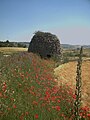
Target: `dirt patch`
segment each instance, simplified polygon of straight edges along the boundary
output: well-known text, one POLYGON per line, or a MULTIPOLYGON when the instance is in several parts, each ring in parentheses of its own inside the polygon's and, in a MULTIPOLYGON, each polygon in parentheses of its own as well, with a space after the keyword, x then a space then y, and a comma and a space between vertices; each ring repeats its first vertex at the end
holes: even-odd
MULTIPOLYGON (((74 91, 75 91, 76 79, 77 62, 68 62, 70 63, 63 64, 58 67, 54 69, 55 73, 55 75, 58 79, 58 85, 62 84, 66 84, 70 86, 73 90, 74 91)), ((82 66, 82 104, 83 106, 87 106, 90 107, 90 62, 88 59, 87 61, 83 61, 82 66)))

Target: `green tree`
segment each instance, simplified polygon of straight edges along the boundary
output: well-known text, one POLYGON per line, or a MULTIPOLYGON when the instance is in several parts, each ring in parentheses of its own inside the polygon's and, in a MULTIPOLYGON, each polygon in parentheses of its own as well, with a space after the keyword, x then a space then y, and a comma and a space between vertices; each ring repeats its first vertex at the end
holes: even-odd
POLYGON ((6 43, 9 43, 9 40, 6 40, 6 43))

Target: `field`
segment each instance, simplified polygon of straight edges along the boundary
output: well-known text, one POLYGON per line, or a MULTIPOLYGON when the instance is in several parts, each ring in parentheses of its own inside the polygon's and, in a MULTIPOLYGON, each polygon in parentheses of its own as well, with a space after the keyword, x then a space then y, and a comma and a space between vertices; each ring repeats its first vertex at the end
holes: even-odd
POLYGON ((27 48, 23 48, 15 47, 0 47, 0 53, 7 55, 14 53, 16 53, 22 51, 27 51, 27 48))
MULTIPOLYGON (((65 60, 65 62, 74 61, 78 59, 79 51, 79 49, 63 49, 63 56, 65 60)), ((88 49, 84 48, 83 51, 83 59, 85 60, 86 59, 90 59, 90 48, 86 48, 88 49)))
MULTIPOLYGON (((64 83, 59 81, 59 85, 56 77, 54 74, 55 67, 55 63, 52 59, 48 60, 41 59, 40 57, 36 55, 31 53, 27 53, 26 50, 23 52, 17 52, 20 50, 14 50, 15 54, 11 54, 14 52, 9 49, 10 54, 6 57, 5 55, 7 54, 7 50, 3 52, 3 55, 1 52, 0 59, 0 98, 1 102, 0 107, 0 120, 37 120, 35 119, 42 120, 74 120, 74 106, 75 96, 73 88, 68 84, 67 85, 64 83)), ((90 120, 90 113, 89 109, 90 108, 85 105, 83 105, 80 109, 80 115, 82 120, 90 120)), ((64 73, 64 77, 68 75, 67 71, 69 70, 65 71, 66 67, 68 70, 67 64, 69 64, 71 66, 69 66, 71 69, 72 64, 70 63, 66 63, 66 64, 59 66, 60 68, 58 69, 65 68, 62 73, 61 71, 62 76, 62 78, 64 73)), ((73 72, 74 76, 75 74, 75 68, 74 70, 72 66, 73 72)), ((89 74, 88 74, 86 78, 84 78, 88 80, 89 74)), ((71 76, 72 75, 68 76, 68 77, 70 81, 71 76)), ((74 64, 72 65, 76 67, 76 62, 75 65, 74 64)), ((88 67, 84 69, 87 70, 88 67)), ((83 66, 86 67, 86 65, 83 66)), ((87 75, 83 76, 84 77, 87 75)))
MULTIPOLYGON (((69 86, 75 91, 76 80, 75 82, 76 78, 77 63, 78 62, 74 62, 75 61, 71 62, 68 63, 64 64, 63 64, 56 68, 55 68, 54 72, 55 70, 55 74, 58 78, 58 84, 62 83, 67 85, 69 86)), ((83 106, 89 106, 90 108, 90 60, 86 60, 85 62, 83 59, 82 68, 82 102, 83 106)))

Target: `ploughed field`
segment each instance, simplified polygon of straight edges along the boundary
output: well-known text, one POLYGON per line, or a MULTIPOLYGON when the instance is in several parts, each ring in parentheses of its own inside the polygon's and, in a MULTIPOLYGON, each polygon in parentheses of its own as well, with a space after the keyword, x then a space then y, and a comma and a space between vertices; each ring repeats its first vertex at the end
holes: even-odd
MULTIPOLYGON (((63 64, 58 67, 54 69, 55 73, 55 77, 56 75, 58 79, 58 84, 59 86, 62 82, 62 84, 66 84, 67 85, 73 89, 73 91, 75 91, 76 79, 77 62, 68 62, 70 63, 63 64)), ((83 60, 82 65, 82 106, 89 106, 90 108, 90 60, 83 60)))

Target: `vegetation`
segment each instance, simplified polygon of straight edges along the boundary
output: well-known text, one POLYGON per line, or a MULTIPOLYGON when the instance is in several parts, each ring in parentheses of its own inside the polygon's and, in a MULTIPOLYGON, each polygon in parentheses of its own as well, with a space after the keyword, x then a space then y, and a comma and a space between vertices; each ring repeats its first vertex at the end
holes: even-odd
MULTIPOLYGON (((20 52, 16 54, 12 54, 8 57, 5 57, 1 54, 0 61, 0 95, 1 103, 0 120, 37 120, 35 119, 42 120, 73 120, 74 116, 74 107, 75 95, 73 91, 68 85, 64 85, 60 84, 60 86, 58 86, 53 71, 55 67, 55 63, 54 61, 50 59, 48 60, 42 59, 38 56, 34 54, 25 52, 20 52)), ((90 116, 88 108, 84 109, 79 108, 82 110, 80 114, 81 116, 85 116, 81 118, 88 120, 90 116)))
POLYGON ((24 44, 19 43, 9 42, 9 40, 4 41, 6 42, 1 42, 0 40, 0 47, 21 47, 25 48, 28 47, 24 44))
POLYGON ((76 98, 74 105, 76 105, 74 107, 75 113, 74 111, 75 116, 75 120, 80 120, 81 116, 79 114, 80 112, 79 111, 81 104, 81 88, 82 82, 81 77, 81 73, 82 59, 83 51, 83 47, 81 47, 79 58, 77 66, 77 70, 76 83, 76 88, 75 92, 76 98))
MULTIPOLYGON (((66 63, 70 61, 77 61, 78 59, 80 49, 78 48, 76 49, 63 49, 63 63, 66 63)), ((90 58, 90 48, 83 48, 83 56, 82 54, 83 59, 90 58)))
POLYGON ((31 54, 23 53, 18 54, 10 56, 12 57, 7 57, 6 59, 2 59, 1 62, 4 64, 1 64, 1 84, 0 88, 1 106, 1 120, 6 120, 4 119, 10 120, 14 120, 25 119, 29 120, 40 119, 38 120, 50 119, 55 120, 60 118, 62 120, 65 118, 67 120, 72 117, 72 113, 71 110, 73 107, 73 94, 69 88, 65 89, 66 88, 61 86, 59 87, 58 88, 54 79, 53 73, 52 73, 54 65, 53 61, 41 60, 38 56, 31 54))
POLYGON ((14 53, 17 53, 21 51, 27 51, 27 48, 14 47, 0 47, 0 54, 5 55, 10 55, 14 53))
MULTIPOLYGON (((85 116, 89 115, 88 116, 90 115, 90 108, 89 110, 90 104, 90 81, 89 83, 90 79, 90 75, 89 73, 90 69, 89 65, 90 67, 90 62, 88 59, 87 61, 83 59, 83 64, 81 58, 84 55, 82 54, 81 53, 78 63, 78 65, 76 61, 71 62, 64 64, 61 65, 57 68, 55 68, 55 74, 58 79, 58 82, 59 86, 62 82, 62 84, 70 86, 73 90, 74 92, 76 88, 76 90, 75 97, 74 95, 75 100, 74 105, 75 103, 74 110, 74 115, 75 115, 73 119, 74 120, 85 120, 83 119, 87 120, 87 117, 85 116), (80 88, 81 86, 81 62, 82 64, 82 88, 80 88), (77 78, 76 75, 76 67, 77 69, 77 78), (76 79, 76 86, 75 83, 75 77, 76 79), (81 89, 82 91, 82 98, 81 95, 81 89), (89 111, 89 113, 87 114, 87 111, 89 111), (83 113, 81 112, 84 111, 83 113)), ((88 118, 89 120, 90 118, 88 118)))

